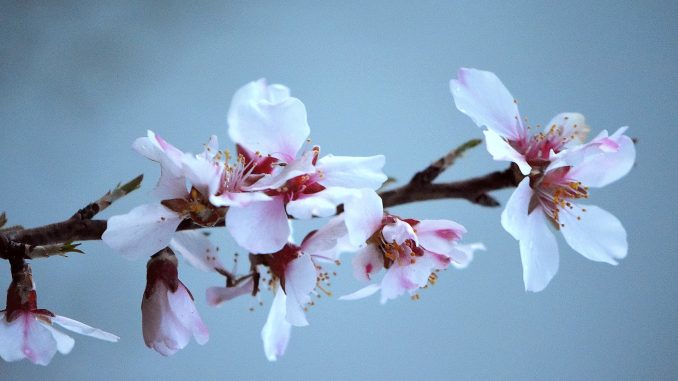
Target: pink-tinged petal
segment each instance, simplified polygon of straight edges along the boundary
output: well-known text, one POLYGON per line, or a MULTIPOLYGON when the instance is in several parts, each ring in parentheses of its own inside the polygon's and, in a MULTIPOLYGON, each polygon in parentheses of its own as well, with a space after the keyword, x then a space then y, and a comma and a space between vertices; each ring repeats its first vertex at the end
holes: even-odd
POLYGON ((615 151, 603 151, 602 149, 597 153, 590 154, 581 160, 577 165, 573 166, 568 174, 569 177, 582 182, 585 186, 596 187, 603 187, 625 176, 632 168, 635 162, 635 145, 631 139, 624 135, 615 140, 619 148, 615 151))
POLYGON ((100 329, 96 328, 90 326, 75 320, 62 316, 57 315, 51 319, 53 323, 55 323, 66 329, 83 335, 88 336, 102 340, 112 342, 117 342, 119 339, 119 337, 110 333, 104 331, 100 329))
POLYGON ((219 148, 218 137, 215 135, 211 135, 209 141, 204 145, 204 149, 202 153, 197 155, 206 160, 212 161, 219 152, 219 148))
POLYGON ((188 263, 197 269, 208 272, 213 271, 217 268, 224 268, 219 258, 217 249, 206 235, 199 231, 183 231, 175 233, 169 244, 170 248, 176 253, 180 253, 188 263))
POLYGON ((239 245, 253 253, 264 254, 277 252, 280 249, 287 243, 290 232, 290 228, 284 206, 284 201, 282 196, 275 196, 271 201, 257 202, 250 204, 246 207, 233 207, 229 208, 226 218, 226 224, 229 231, 232 236, 239 245))
POLYGON ((203 322, 195 306, 193 299, 181 281, 175 293, 169 292, 168 295, 169 306, 172 312, 180 324, 191 332, 197 343, 201 345, 205 344, 209 339, 209 333, 207 327, 203 322))
POLYGON ((408 240, 411 240, 418 244, 418 238, 413 229, 411 225, 399 219, 395 219, 395 223, 390 223, 384 226, 382 232, 384 239, 387 243, 394 243, 401 244, 408 240))
POLYGON ((344 221, 343 215, 339 215, 329 220, 328 223, 316 231, 309 237, 304 240, 301 245, 301 251, 306 254, 312 256, 314 260, 329 261, 333 261, 337 260, 341 251, 348 249, 342 244, 342 240, 347 240, 348 234, 344 221))
POLYGON ((459 269, 463 269, 467 267, 472 261, 474 257, 476 251, 480 250, 485 251, 486 247, 481 243, 473 243, 471 244, 460 244, 456 245, 450 256, 452 260, 452 264, 455 268, 459 269))
POLYGON ((169 304, 168 295, 169 291, 164 282, 157 282, 154 291, 149 298, 143 298, 141 307, 142 313, 142 328, 145 344, 159 353, 164 356, 172 355, 187 345, 190 340, 191 332, 178 321, 170 308, 169 304))
POLYGON ((224 206, 232 206, 245 207, 251 203, 270 200, 272 198, 261 192, 227 192, 216 196, 213 195, 209 197, 209 201, 215 206, 219 207, 224 206))
POLYGON ((356 246, 361 246, 365 244, 368 238, 374 234, 381 226, 381 222, 383 217, 383 207, 382 200, 374 190, 362 189, 354 195, 348 198, 344 204, 345 210, 344 214, 350 242, 356 246))
MULTIPOLYGON (((380 301, 383 305, 387 300, 394 299, 402 295, 406 292, 417 289, 419 285, 413 282, 410 278, 414 267, 406 266, 392 265, 386 272, 381 282, 381 296, 380 301)), ((429 274, 425 275, 428 277, 429 274)))
POLYGON ((206 300, 208 305, 215 307, 225 302, 240 296, 252 293, 254 284, 252 278, 235 287, 211 287, 206 290, 206 300))
POLYGON ((538 207, 528 216, 524 230, 520 240, 520 250, 523 269, 523 278, 526 291, 538 292, 543 290, 548 284, 558 271, 559 263, 558 247, 555 237, 548 227, 550 223, 547 219, 540 207, 538 207))
POLYGON ((71 337, 64 333, 56 329, 52 326, 45 322, 39 321, 52 335, 56 343, 57 351, 60 353, 65 355, 71 352, 75 344, 75 340, 71 337))
POLYGON ((200 156, 196 156, 189 154, 185 154, 182 159, 183 170, 189 182, 205 196, 216 194, 218 190, 222 177, 223 166, 219 163, 207 160, 200 156))
POLYGON ((39 365, 48 365, 55 354, 57 350, 57 343, 50 330, 38 322, 33 313, 27 312, 22 312, 17 318, 10 323, 6 321, 4 315, 0 321, 0 357, 9 362, 16 361, 26 358, 33 363, 39 365))
POLYGON ((359 280, 364 281, 368 281, 371 279, 372 275, 377 273, 383 269, 383 257, 378 248, 373 245, 367 245, 356 253, 352 261, 354 276, 359 280))
POLYGON ((304 153, 300 159, 290 161, 279 170, 269 175, 266 175, 250 186, 243 188, 246 190, 250 191, 276 189, 281 187, 289 180, 300 175, 315 173, 316 170, 314 164, 313 166, 314 154, 312 150, 304 153))
POLYGON ((523 175, 528 175, 531 171, 531 167, 527 162, 522 154, 517 151, 503 138, 491 130, 485 130, 483 132, 485 136, 486 147, 488 151, 492 156, 494 160, 503 161, 509 161, 517 164, 523 175))
POLYGON ((530 187, 529 178, 524 178, 516 188, 506 204, 501 216, 501 221, 503 228, 513 236, 517 240, 519 240, 523 234, 527 226, 528 214, 530 201, 533 196, 533 189, 530 187))
POLYGON ((420 246, 429 251, 441 254, 448 254, 457 245, 456 243, 466 231, 463 226, 453 221, 447 220, 423 220, 413 226, 419 241, 420 246))
POLYGON ((304 312, 304 308, 311 300, 310 294, 316 286, 317 275, 317 271, 310 255, 303 254, 290 262, 285 271, 285 292, 287 297, 286 308, 286 318, 288 322, 294 326, 304 326, 309 325, 304 312))
POLYGON ((126 257, 132 259, 147 257, 154 254, 168 245, 182 218, 176 213, 160 204, 147 204, 136 207, 126 214, 110 217, 107 223, 107 230, 102 234, 102 239, 106 244, 126 257))
POLYGON ((266 356, 269 361, 275 361, 285 353, 291 334, 291 324, 285 319, 286 301, 286 294, 279 288, 272 303, 265 325, 261 332, 261 336, 263 343, 264 351, 266 356))
POLYGON ((503 137, 513 141, 519 140, 526 135, 515 100, 503 84, 494 73, 475 69, 460 68, 457 73, 457 79, 450 80, 450 87, 457 109, 467 115, 480 127, 484 126, 503 137))
POLYGON ((585 117, 579 113, 566 112, 568 113, 561 113, 552 118, 549 124, 545 125, 545 130, 549 131, 552 129, 559 131, 559 134, 570 143, 580 144, 585 141, 591 128, 586 124, 585 117))
POLYGON ((571 210, 563 211, 558 215, 561 223, 561 231, 568 244, 576 251, 591 260, 616 265, 618 259, 624 258, 627 254, 628 247, 626 231, 619 220, 615 216, 601 208, 591 205, 577 205, 571 210))
POLYGON ((350 294, 342 296, 337 299, 341 300, 356 300, 368 297, 376 293, 381 288, 379 284, 371 284, 354 292, 350 294))
POLYGON ((267 85, 265 80, 261 80, 249 83, 237 91, 233 98, 228 115, 229 135, 232 141, 243 146, 251 151, 256 151, 267 154, 279 154, 285 157, 294 158, 310 133, 310 128, 307 121, 306 108, 300 100, 289 96, 289 89, 281 85, 267 85))
POLYGON ((183 152, 167 142, 161 137, 148 130, 147 133, 147 137, 144 137, 136 139, 132 146, 135 151, 149 159, 157 162, 169 170, 172 174, 176 176, 180 175, 181 165, 181 159, 183 152))
POLYGON ((385 163, 385 157, 381 155, 366 157, 355 157, 335 156, 330 154, 318 160, 317 164, 317 168, 322 177, 318 182, 325 187, 332 187, 334 186, 357 189, 361 188, 378 189, 387 180, 387 176, 383 173, 382 169, 385 163))

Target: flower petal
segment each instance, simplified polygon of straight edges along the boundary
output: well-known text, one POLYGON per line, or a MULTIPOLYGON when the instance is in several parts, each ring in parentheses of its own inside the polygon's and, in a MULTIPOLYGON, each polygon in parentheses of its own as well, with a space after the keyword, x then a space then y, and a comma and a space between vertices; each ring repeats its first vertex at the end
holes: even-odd
POLYGON ((47 330, 49 330, 55 340, 58 352, 65 355, 70 353, 74 347, 75 341, 73 338, 62 332, 56 329, 52 326, 45 322, 39 321, 47 330))
POLYGON ((533 196, 533 189, 530 187, 529 178, 524 178, 514 191, 506 204, 501 216, 501 221, 503 228, 513 236, 516 240, 520 239, 524 231, 527 227, 528 214, 530 202, 533 196))
POLYGON ((421 220, 418 224, 414 225, 414 229, 419 240, 419 245, 429 251, 441 254, 449 254, 457 245, 456 243, 466 231, 463 226, 453 221, 447 220, 421 220))
POLYGON ((205 196, 209 196, 217 193, 221 179, 223 167, 220 163, 208 160, 201 156, 196 156, 189 154, 185 154, 182 159, 183 169, 187 179, 192 183, 190 184, 197 189, 205 196))
POLYGON ((310 294, 316 286, 317 275, 317 271, 310 255, 303 254, 289 262, 285 271, 285 292, 287 296, 286 309, 286 320, 294 326, 304 326, 309 325, 304 312, 304 308, 311 300, 310 294))
POLYGON ((291 324, 285 318, 285 314, 286 296, 282 289, 278 289, 272 304, 265 324, 261 332, 261 336, 263 343, 264 351, 266 356, 269 361, 275 361, 285 353, 291 334, 291 324))
POLYGON ((591 150, 583 150, 579 152, 583 157, 577 158, 573 158, 574 154, 564 159, 567 161, 579 161, 571 169, 567 175, 581 182, 585 185, 592 187, 603 187, 619 179, 627 174, 633 167, 635 160, 635 145, 631 139, 625 134, 614 139, 614 143, 618 146, 616 150, 604 149, 600 148, 597 152, 591 152, 591 150))
POLYGON ((529 214, 523 231, 520 237, 520 250, 523 269, 523 278, 526 291, 538 292, 543 290, 558 271, 559 263, 558 247, 555 237, 548 227, 548 222, 544 213, 539 206, 529 214))
POLYGON ((9 362, 20 360, 25 358, 35 364, 47 366, 57 351, 57 343, 51 332, 44 325, 40 324, 33 313, 29 312, 21 312, 18 317, 9 324, 6 320, 4 314, 0 319, 0 356, 4 360, 9 362))
POLYGON ((233 287, 211 287, 206 290, 206 296, 207 304, 214 307, 239 296, 248 294, 252 292, 254 284, 253 280, 251 278, 240 285, 233 287))
POLYGON ((126 214, 114 216, 108 219, 107 230, 102 234, 102 239, 106 244, 126 257, 132 259, 147 257, 154 254, 168 245, 182 218, 176 213, 160 204, 147 204, 136 207, 126 214))
POLYGON ((552 129, 559 131, 559 135, 566 139, 569 144, 567 145, 576 144, 580 144, 585 141, 590 131, 590 127, 586 123, 584 115, 578 113, 568 112, 566 113, 561 113, 552 118, 552 120, 545 126, 545 130, 549 131, 552 129))
POLYGON ((418 244, 418 238, 410 224, 401 220, 396 218, 394 223, 386 224, 383 228, 382 233, 384 240, 388 243, 392 243, 403 244, 406 240, 411 240, 418 244))
POLYGON ((337 299, 341 300, 356 300, 371 296, 375 293, 381 289, 380 284, 371 284, 354 292, 350 294, 342 296, 337 299))
POLYGON ((215 271, 215 268, 224 268, 219 259, 217 249, 212 243, 209 238, 200 231, 190 230, 175 233, 169 244, 170 248, 182 255, 185 260, 194 267, 200 270, 207 272, 215 271))
POLYGON ((191 333, 189 329, 181 324, 175 316, 169 305, 169 301, 168 297, 169 291, 164 282, 157 282, 153 293, 147 298, 142 298, 142 328, 145 344, 159 353, 164 356, 172 355, 187 345, 190 340, 191 333))
POLYGON ((364 245, 368 238, 380 228, 383 216, 383 211, 382 200, 374 190, 362 189, 354 195, 348 198, 344 204, 345 210, 345 220, 351 244, 358 246, 364 245))
POLYGON ((579 205, 570 210, 560 212, 559 217, 561 224, 561 231, 568 244, 576 251, 591 260, 616 265, 618 259, 624 258, 627 254, 628 247, 626 231, 619 220, 615 216, 601 208, 591 205, 579 205), (586 212, 578 212, 582 206, 586 212))
POLYGON ((51 319, 53 323, 55 323, 70 331, 102 340, 112 342, 117 342, 119 339, 119 337, 110 333, 104 331, 100 329, 96 328, 90 326, 75 320, 62 316, 57 315, 51 319))
POLYGON ((255 82, 251 82, 240 89, 234 95, 228 115, 229 135, 232 141, 243 146, 249 150, 269 154, 279 154, 289 159, 294 158, 310 133, 310 128, 307 121, 306 108, 300 100, 289 96, 289 89, 281 85, 268 85, 263 78, 255 82))
POLYGON ((378 248, 373 245, 367 245, 357 252, 352 261, 354 275, 358 280, 365 281, 369 281, 372 275, 379 272, 383 267, 383 257, 378 248))
MULTIPOLYGON (((387 300, 394 299, 404 294, 405 292, 417 289, 420 286, 412 280, 413 274, 416 270, 414 266, 402 266, 393 264, 386 272, 381 282, 381 296, 380 301, 383 305, 387 300)), ((425 275, 428 277, 429 273, 425 275)))
POLYGON ((480 127, 484 126, 501 136, 513 141, 519 140, 526 135, 515 100, 503 84, 494 73, 475 69, 462 68, 457 71, 457 79, 450 80, 450 87, 457 108, 472 119, 480 127))
POLYGON ((503 138, 491 130, 485 130, 483 132, 485 136, 486 147, 488 151, 492 156, 494 160, 503 161, 509 161, 517 164, 523 175, 528 175, 531 171, 531 167, 526 161, 524 156, 517 151, 503 138))
POLYGON ((330 154, 319 159, 317 165, 318 171, 322 174, 322 178, 317 182, 326 187, 332 187, 334 186, 359 189, 360 188, 378 189, 387 179, 387 176, 383 173, 382 169, 385 163, 385 157, 381 155, 366 157, 357 157, 335 156, 330 154))
POLYGON ((340 215, 330 219, 325 225, 305 238, 301 245, 301 251, 312 256, 314 260, 329 261, 335 261, 338 257, 341 251, 349 249, 344 242, 348 239, 348 233, 344 221, 344 216, 340 215))
POLYGON ((179 281, 179 286, 174 293, 170 292, 168 294, 169 307, 180 324, 191 332, 197 343, 201 345, 205 344, 209 339, 209 333, 207 327, 203 322, 196 308, 192 297, 183 284, 179 281))
POLYGON ((471 244, 460 244, 456 245, 450 256, 452 260, 452 264, 455 268, 459 269, 463 269, 467 267, 472 261, 474 257, 475 251, 481 250, 485 252, 486 248, 483 243, 473 243, 471 244))
POLYGON ((275 196, 271 201, 255 202, 250 204, 246 207, 233 207, 229 208, 226 218, 226 224, 229 231, 237 243, 244 248, 254 253, 266 254, 267 253, 274 253, 280 249, 287 243, 290 232, 287 215, 283 203, 284 201, 282 196, 275 196))
POLYGON ((226 192, 217 196, 213 195, 209 196, 209 201, 215 206, 219 207, 224 206, 232 206, 245 207, 251 203, 255 202, 272 200, 270 199, 272 198, 261 192, 226 192))

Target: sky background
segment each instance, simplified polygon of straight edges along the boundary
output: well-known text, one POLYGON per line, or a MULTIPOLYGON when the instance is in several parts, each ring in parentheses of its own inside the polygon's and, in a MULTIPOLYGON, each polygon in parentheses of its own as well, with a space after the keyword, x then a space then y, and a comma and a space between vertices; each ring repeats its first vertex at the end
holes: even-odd
MULTIPOLYGON (((453 378, 567 379, 678 378, 678 249, 673 146, 678 139, 678 3, 669 1, 467 2, 297 2, 204 3, 158 2, 43 4, 36 2, 5 3, 0 10, 0 209, 7 212, 10 223, 36 226, 64 219, 118 183, 145 173, 143 188, 112 206, 102 217, 120 214, 148 201, 160 168, 131 151, 132 141, 152 129, 185 151, 197 152, 212 133, 228 148, 226 115, 232 94, 243 84, 261 77, 287 85, 307 106, 312 139, 327 153, 342 155, 387 155, 386 173, 402 181, 460 143, 483 135, 470 119, 455 109, 447 84, 461 65, 494 71, 519 101, 521 113, 533 123, 545 123, 558 112, 583 112, 594 133, 629 125, 628 134, 639 139, 636 166, 629 175, 607 188, 592 191, 591 201, 618 216, 628 232, 629 256, 615 267, 586 260, 559 239, 561 254, 560 271, 545 291, 537 294, 524 292, 518 243, 500 227, 500 208, 482 208, 457 199, 400 206, 391 211, 406 217, 454 219, 468 227, 466 242, 483 241, 487 247, 467 270, 448 270, 416 303, 405 297, 380 306, 376 297, 354 302, 322 299, 308 314, 311 326, 294 329, 287 353, 278 363, 267 363, 258 337, 272 297, 264 295, 265 306, 248 311, 257 302, 245 297, 215 309, 206 306, 203 290, 223 280, 181 264, 180 277, 192 291, 212 338, 205 347, 193 343, 173 357, 164 358, 144 346, 141 334, 140 300, 145 284, 145 261, 128 261, 97 241, 81 245, 87 254, 33 261, 40 306, 122 336, 117 345, 79 336, 71 355, 56 355, 49 367, 0 362, 0 379, 65 380, 110 379, 406 379, 453 378)), ((503 168, 480 146, 460 160, 440 180, 463 179, 503 168)), ((347 255, 331 288, 340 295, 356 289, 347 255)), ((214 235, 224 254, 239 250, 223 231, 214 235)), ((9 266, 0 262, 0 288, 10 283, 9 266)), ((493 193, 504 204, 512 190, 493 193)))

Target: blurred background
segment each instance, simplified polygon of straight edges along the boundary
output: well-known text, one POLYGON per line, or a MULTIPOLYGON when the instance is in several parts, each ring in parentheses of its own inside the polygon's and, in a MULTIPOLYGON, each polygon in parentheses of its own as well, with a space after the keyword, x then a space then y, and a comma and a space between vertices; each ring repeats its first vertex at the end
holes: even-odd
MULTIPOLYGON (((33 261, 40 306, 122 336, 117 345, 79 336, 71 355, 56 355, 48 367, 0 361, 0 378, 9 380, 172 379, 489 379, 565 379, 678 378, 678 248, 673 145, 678 139, 678 23, 678 5, 675 1, 463 2, 263 2, 78 2, 4 2, 0 9, 0 209, 7 212, 10 224, 36 226, 64 219, 118 183, 145 173, 143 188, 110 207, 101 217, 121 214, 148 200, 160 168, 131 151, 132 141, 152 129, 185 151, 198 152, 213 132, 228 148, 226 115, 232 94, 241 86, 260 77, 288 85, 307 106, 313 141, 324 151, 342 155, 387 155, 386 173, 402 181, 461 142, 483 136, 470 119, 456 110, 447 85, 461 65, 494 71, 520 102, 521 113, 533 123, 545 123, 558 112, 575 111, 585 114, 594 134, 628 124, 629 135, 639 138, 636 169, 617 183, 593 192, 591 201, 615 214, 628 230, 629 254, 617 267, 585 260, 560 239, 561 269, 544 293, 524 292, 518 245, 500 226, 500 208, 482 208, 463 201, 445 200, 397 207, 394 213, 420 218, 449 218, 464 224, 469 231, 465 242, 483 241, 487 247, 465 271, 449 270, 415 302, 405 297, 380 306, 378 296, 355 302, 321 299, 308 315, 311 326, 294 330, 287 354, 275 364, 265 360, 259 336, 272 298, 265 294, 263 308, 247 296, 215 309, 205 306, 204 289, 224 282, 218 275, 202 273, 182 263, 179 275, 196 296, 196 303, 212 334, 207 346, 192 344, 169 359, 145 348, 141 334, 140 300, 145 284, 145 261, 127 261, 100 242, 83 243, 85 254, 33 261)), ((444 175, 443 180, 461 179, 505 168, 480 147, 469 153, 444 175)), ((336 296, 356 289, 347 255, 331 285, 336 296)), ((223 231, 213 235, 228 263, 237 248, 223 231)), ((0 287, 10 284, 9 264, 0 262, 0 287)), ((504 204, 512 190, 493 194, 504 204)))

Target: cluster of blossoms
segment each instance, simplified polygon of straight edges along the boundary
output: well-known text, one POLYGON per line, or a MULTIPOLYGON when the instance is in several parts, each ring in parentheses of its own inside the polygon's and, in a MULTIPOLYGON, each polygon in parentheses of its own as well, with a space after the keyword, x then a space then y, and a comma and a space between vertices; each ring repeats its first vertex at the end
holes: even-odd
MULTIPOLYGON (((220 149, 216 135, 211 137, 200 154, 185 153, 151 131, 132 145, 140 155, 160 164, 160 178, 153 191, 157 201, 110 218, 101 240, 129 259, 147 259, 147 284, 141 302, 143 335, 146 345, 167 357, 185 347, 192 337, 200 344, 206 343, 210 335, 196 308, 192 294, 179 279, 177 253, 196 269, 225 276, 225 287, 211 287, 205 292, 208 305, 215 306, 242 295, 258 296, 263 287, 274 294, 261 336, 266 357, 273 362, 285 353, 293 326, 308 326, 306 312, 315 294, 331 294, 327 289, 332 267, 343 253, 354 253, 351 260, 355 278, 367 285, 339 299, 356 300, 380 292, 382 303, 406 294, 417 300, 419 290, 437 282, 438 272, 449 267, 464 268, 472 261, 475 250, 486 250, 482 244, 460 244, 466 229, 454 221, 404 218, 385 211, 378 191, 387 179, 383 172, 384 156, 356 157, 320 155, 320 147, 311 145, 305 105, 281 85, 268 85, 264 79, 249 83, 235 93, 228 114, 228 135, 235 144, 235 155, 220 149), (224 225, 235 242, 249 253, 249 270, 240 276, 224 267, 217 248, 198 228, 208 228, 224 225), (325 224, 296 241, 290 228, 295 219, 328 218, 325 224)), ((472 118, 484 131, 488 151, 495 159, 515 162, 516 175, 522 178, 501 216, 502 225, 520 244, 526 290, 542 291, 558 270, 558 248, 549 225, 562 232, 570 247, 590 259, 614 264, 627 253, 626 234, 618 219, 598 207, 576 204, 574 200, 589 197, 589 187, 602 187, 627 174, 635 160, 634 146, 622 128, 610 136, 604 131, 588 143, 583 143, 589 130, 579 113, 558 114, 544 129, 532 134, 521 118, 514 99, 493 73, 462 68, 450 86, 458 109, 472 118)), ((0 355, 6 362, 26 358, 37 364, 48 364, 55 352, 68 353, 74 340, 51 327, 53 323, 86 335, 114 342, 118 337, 38 308, 29 266, 20 274, 13 274, 6 311, 0 312, 0 355)))

